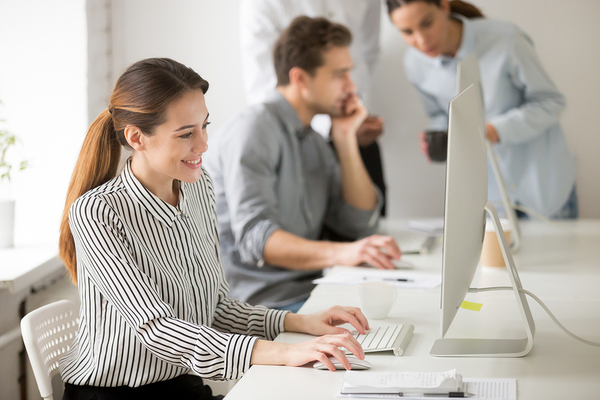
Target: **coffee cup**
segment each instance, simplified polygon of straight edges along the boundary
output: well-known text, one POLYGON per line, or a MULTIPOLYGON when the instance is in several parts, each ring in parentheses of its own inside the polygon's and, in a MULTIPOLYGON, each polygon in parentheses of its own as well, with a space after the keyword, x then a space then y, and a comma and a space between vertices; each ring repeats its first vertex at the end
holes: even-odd
MULTIPOLYGON (((481 257, 481 266, 498 267, 505 267, 505 262, 492 220, 486 220, 486 226, 481 257)), ((508 244, 510 243, 510 222, 506 219, 501 219, 500 221, 508 244)))
POLYGON ((382 319, 387 317, 396 299, 397 293, 396 287, 390 283, 378 281, 374 281, 372 282, 365 282, 358 285, 358 289, 359 301, 361 310, 366 317, 370 319, 382 319))
POLYGON ((447 131, 437 131, 429 130, 425 132, 425 137, 428 147, 428 153, 429 157, 432 161, 441 162, 446 161, 447 157, 448 135, 447 131))

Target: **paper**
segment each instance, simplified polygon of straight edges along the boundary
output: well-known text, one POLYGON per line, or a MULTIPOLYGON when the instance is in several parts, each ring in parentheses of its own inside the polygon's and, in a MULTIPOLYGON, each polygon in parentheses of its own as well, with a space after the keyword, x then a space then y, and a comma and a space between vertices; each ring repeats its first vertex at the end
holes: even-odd
POLYGON ((470 302, 466 301, 463 301, 461 304, 461 308, 473 311, 480 311, 482 307, 483 304, 470 302))
POLYGON ((440 286, 441 282, 441 275, 433 274, 424 274, 411 271, 382 270, 363 268, 355 268, 329 274, 321 278, 314 280, 313 283, 318 284, 347 285, 357 285, 364 282, 373 281, 385 281, 390 283, 399 288, 428 289, 440 286))
MULTIPOLYGON (((517 400, 517 383, 516 379, 469 378, 464 378, 463 381, 465 392, 469 394, 468 400, 517 400)), ((343 395, 340 390, 336 395, 337 398, 369 398, 380 399, 391 398, 409 400, 423 400, 425 397, 400 397, 396 394, 383 394, 371 395, 369 394, 343 395)), ((447 397, 434 396, 438 400, 453 400, 447 397)))
POLYGON ((488 379, 484 378, 478 379, 472 378, 470 379, 464 379, 464 387, 466 393, 470 393, 474 395, 472 398, 477 399, 517 400, 517 390, 516 379, 488 379))
POLYGON ((422 389, 439 388, 444 387, 444 383, 450 382, 448 388, 452 390, 456 390, 456 369, 438 373, 430 372, 369 372, 347 371, 343 379, 345 383, 354 386, 378 388, 402 388, 409 389, 418 388, 422 389))

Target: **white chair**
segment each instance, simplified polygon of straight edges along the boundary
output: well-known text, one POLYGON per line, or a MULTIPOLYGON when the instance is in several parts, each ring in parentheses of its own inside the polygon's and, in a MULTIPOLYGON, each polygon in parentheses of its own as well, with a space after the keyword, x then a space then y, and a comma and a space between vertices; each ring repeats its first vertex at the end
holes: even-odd
POLYGON ((73 302, 66 300, 61 300, 36 309, 25 316, 21 321, 22 336, 42 398, 53 400, 51 378, 58 372, 59 360, 69 348, 75 336, 79 324, 77 307, 73 302))

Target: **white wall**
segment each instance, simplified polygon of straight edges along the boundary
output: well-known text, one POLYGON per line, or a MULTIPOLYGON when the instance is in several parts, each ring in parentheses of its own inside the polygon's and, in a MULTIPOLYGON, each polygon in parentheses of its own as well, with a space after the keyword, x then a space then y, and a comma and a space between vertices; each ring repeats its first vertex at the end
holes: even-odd
MULTIPOLYGON (((128 65, 142 58, 156 56, 171 57, 192 67, 211 83, 207 101, 213 123, 210 128, 213 133, 230 117, 244 108, 238 34, 238 0, 181 0, 168 2, 164 0, 122 0, 113 2, 113 71, 116 76, 128 65)), ((596 22, 600 11, 600 2, 593 0, 558 1, 508 0, 499 1, 473 0, 488 16, 515 22, 532 37, 550 74, 567 97, 569 106, 562 119, 569 143, 580 161, 577 179, 581 212, 583 217, 600 217, 600 134, 600 114, 594 109, 599 106, 600 80, 596 70, 600 62, 600 25, 596 22)), ((390 217, 434 216, 443 214, 444 165, 429 165, 418 151, 417 133, 426 126, 426 120, 415 91, 407 84, 402 67, 402 56, 405 46, 384 12, 382 19, 382 55, 376 73, 373 111, 386 118, 386 135, 381 139, 390 197, 390 217)))
POLYGON ((2 115, 7 121, 7 128, 22 139, 23 153, 30 161, 27 170, 15 174, 11 191, 16 201, 15 244, 46 243, 57 238, 58 226, 64 203, 66 191, 77 153, 87 128, 86 97, 86 32, 85 3, 77 0, 61 0, 48 2, 43 0, 9 1, 0 1, 0 100, 4 103, 2 115))

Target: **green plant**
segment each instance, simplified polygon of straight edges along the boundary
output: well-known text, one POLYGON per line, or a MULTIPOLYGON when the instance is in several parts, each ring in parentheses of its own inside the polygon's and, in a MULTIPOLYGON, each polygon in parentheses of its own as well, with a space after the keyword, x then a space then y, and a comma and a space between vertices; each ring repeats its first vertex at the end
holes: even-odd
MULTIPOLYGON (((12 146, 16 146, 20 141, 15 135, 4 129, 0 127, 0 182, 6 181, 10 182, 11 178, 11 173, 13 169, 13 165, 6 157, 7 152, 12 146)), ((22 160, 18 165, 18 170, 23 170, 27 168, 28 162, 27 160, 22 160)), ((4 120, 0 118, 0 123, 4 123, 4 120)))

